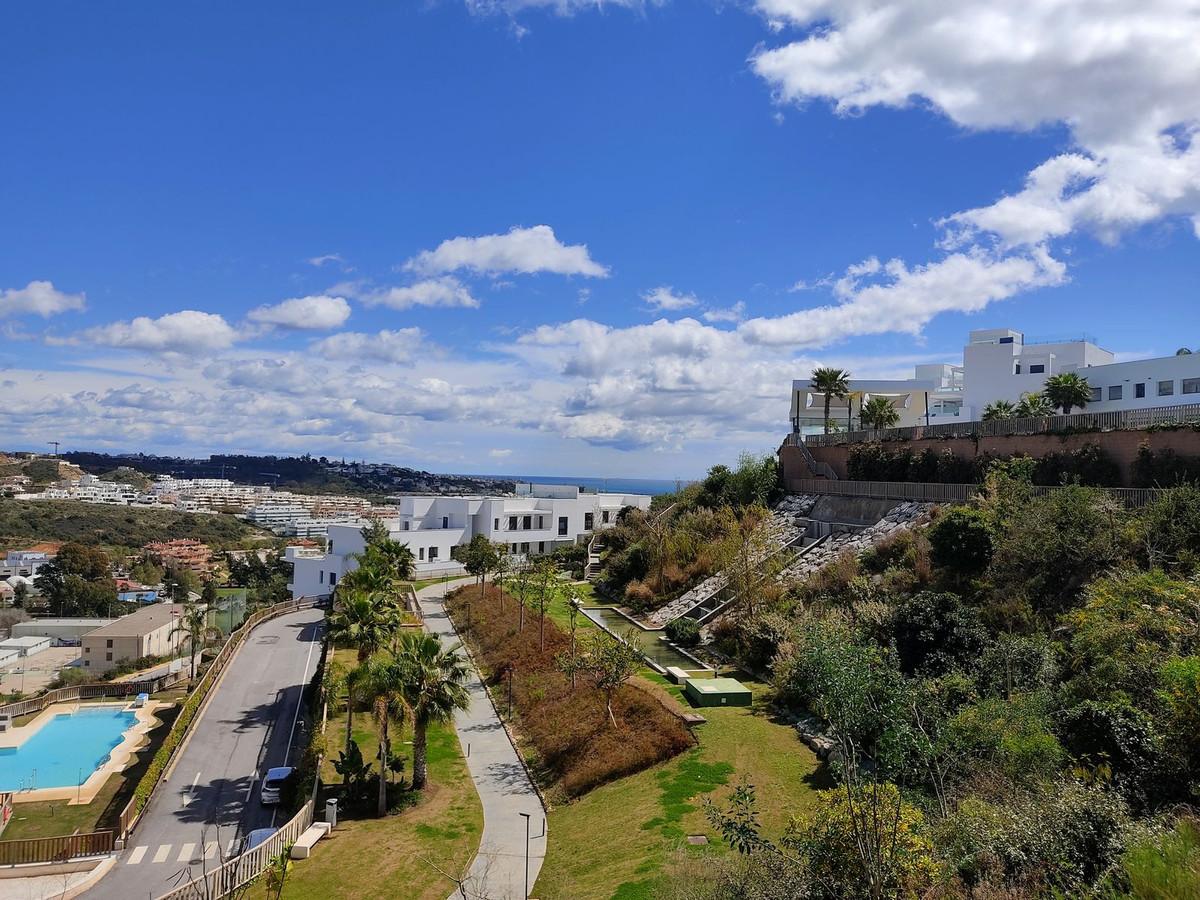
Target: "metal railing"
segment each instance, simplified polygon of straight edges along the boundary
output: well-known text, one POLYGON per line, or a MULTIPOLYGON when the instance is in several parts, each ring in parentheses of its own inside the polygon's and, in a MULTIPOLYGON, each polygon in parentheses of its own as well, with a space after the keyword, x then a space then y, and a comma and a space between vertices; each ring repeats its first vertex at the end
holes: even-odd
MULTIPOLYGON (((975 496, 983 487, 978 484, 949 484, 918 482, 850 481, 831 481, 824 479, 791 479, 788 486, 797 493, 836 495, 941 503, 965 502, 975 496)), ((1131 509, 1145 506, 1162 493, 1164 489, 1152 488, 1128 488, 1098 487, 1131 509)), ((1046 496, 1065 488, 1054 486, 1032 486, 1034 496, 1046 496)))
POLYGON ((785 441, 786 446, 832 446, 853 443, 916 440, 924 438, 945 439, 990 437, 1055 433, 1071 430, 1088 431, 1135 430, 1158 426, 1200 423, 1200 403, 1108 412, 1050 416, 1045 417, 996 419, 988 421, 969 421, 878 430, 860 430, 838 433, 799 436, 792 432, 785 441))
POLYGON ((0 713, 14 718, 38 712, 56 703, 111 697, 135 696, 140 693, 155 693, 187 679, 186 672, 170 673, 148 680, 124 682, 98 682, 55 689, 33 697, 0 706, 0 713))
POLYGON ((115 835, 111 830, 97 832, 31 839, 0 841, 0 866, 60 862, 80 857, 104 855, 113 851, 115 835))

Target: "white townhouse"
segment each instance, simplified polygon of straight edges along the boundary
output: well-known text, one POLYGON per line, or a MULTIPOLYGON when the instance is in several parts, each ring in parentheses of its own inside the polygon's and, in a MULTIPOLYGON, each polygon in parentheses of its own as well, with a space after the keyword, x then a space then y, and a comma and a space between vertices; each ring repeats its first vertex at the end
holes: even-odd
MULTIPOLYGON (((451 555, 455 546, 466 544, 478 533, 517 556, 545 554, 615 524, 619 511, 627 506, 647 510, 652 499, 647 495, 593 492, 576 486, 519 483, 514 496, 441 496, 404 494, 394 497, 400 516, 386 521, 392 538, 409 547, 415 557, 417 576, 462 571, 451 555)), ((356 568, 355 555, 365 551, 361 522, 329 525, 326 552, 294 547, 287 548, 284 558, 294 566, 290 587, 294 597, 328 596, 344 574, 356 568)))
MULTIPOLYGON (((912 380, 850 380, 850 397, 832 399, 830 416, 843 430, 859 428, 858 411, 873 397, 886 396, 901 415, 897 427, 978 420, 987 404, 1000 400, 1018 402, 1023 394, 1040 391, 1048 376, 1076 371, 1090 383, 1093 395, 1086 412, 1108 412, 1182 404, 1200 404, 1200 352, 1121 362, 1115 362, 1115 355, 1087 338, 1062 341, 1027 341, 1023 333, 1009 329, 971 330, 961 365, 941 364, 917 366, 912 380)), ((794 433, 813 433, 823 430, 823 395, 812 390, 808 379, 792 381, 791 426, 794 433)))

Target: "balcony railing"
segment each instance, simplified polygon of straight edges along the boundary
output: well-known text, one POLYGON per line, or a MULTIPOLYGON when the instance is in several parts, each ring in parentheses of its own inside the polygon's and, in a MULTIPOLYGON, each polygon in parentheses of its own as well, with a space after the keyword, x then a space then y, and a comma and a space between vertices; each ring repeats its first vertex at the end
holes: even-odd
POLYGON ((949 439, 1056 433, 1071 430, 1136 430, 1162 425, 1180 425, 1200 422, 1200 403, 1096 413, 1086 413, 1030 418, 1012 418, 987 421, 968 421, 878 430, 861 430, 838 433, 798 436, 794 433, 788 437, 793 444, 800 440, 810 446, 832 446, 851 443, 916 440, 924 438, 949 439))

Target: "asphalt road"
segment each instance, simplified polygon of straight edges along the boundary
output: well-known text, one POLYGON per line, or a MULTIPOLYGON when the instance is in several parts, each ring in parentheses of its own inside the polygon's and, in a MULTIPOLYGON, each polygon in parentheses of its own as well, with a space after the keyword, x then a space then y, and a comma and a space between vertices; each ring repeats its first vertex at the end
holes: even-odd
POLYGON ((301 699, 319 659, 324 610, 311 608, 263 623, 248 637, 200 719, 169 780, 161 786, 112 871, 84 895, 91 900, 150 900, 220 864, 252 829, 282 824, 275 810, 261 805, 258 798, 263 773, 272 766, 295 764, 296 753, 288 749, 302 744, 304 728, 301 699))

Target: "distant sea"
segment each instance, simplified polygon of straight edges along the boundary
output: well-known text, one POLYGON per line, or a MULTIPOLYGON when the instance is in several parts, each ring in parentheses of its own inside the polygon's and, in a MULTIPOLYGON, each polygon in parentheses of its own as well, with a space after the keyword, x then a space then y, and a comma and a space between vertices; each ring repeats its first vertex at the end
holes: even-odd
POLYGON ((646 494, 651 495, 675 493, 677 486, 683 487, 693 482, 689 480, 657 479, 648 479, 613 477, 608 478, 579 476, 499 475, 495 476, 475 476, 508 480, 549 484, 576 485, 604 492, 646 494))

